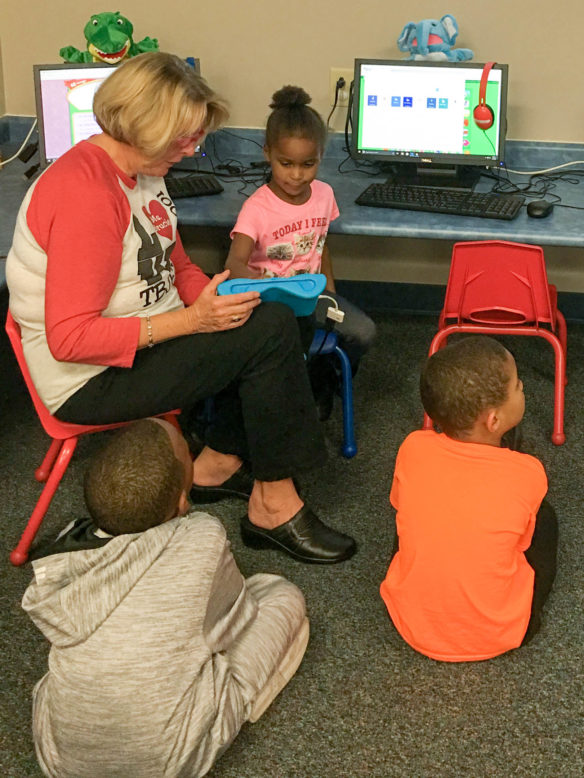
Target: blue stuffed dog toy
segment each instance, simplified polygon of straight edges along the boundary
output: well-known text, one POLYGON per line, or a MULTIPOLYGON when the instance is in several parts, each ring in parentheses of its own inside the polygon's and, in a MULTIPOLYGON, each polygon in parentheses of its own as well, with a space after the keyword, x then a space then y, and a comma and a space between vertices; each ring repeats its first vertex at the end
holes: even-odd
POLYGON ((458 26, 454 17, 447 13, 439 20, 427 19, 418 23, 410 22, 405 25, 397 41, 400 51, 407 51, 411 55, 406 59, 415 60, 436 60, 457 61, 470 60, 475 55, 471 49, 451 49, 458 35, 458 26))

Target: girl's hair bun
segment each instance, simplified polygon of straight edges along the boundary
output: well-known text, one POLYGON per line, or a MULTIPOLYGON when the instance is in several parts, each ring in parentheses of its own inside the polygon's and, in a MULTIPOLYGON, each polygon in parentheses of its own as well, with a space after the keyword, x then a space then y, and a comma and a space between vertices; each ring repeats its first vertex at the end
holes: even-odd
POLYGON ((311 97, 303 88, 296 86, 289 85, 283 87, 274 93, 269 108, 276 109, 295 106, 296 107, 307 105, 311 102, 311 97))
POLYGON ((265 140, 265 145, 269 148, 275 147, 282 137, 294 137, 308 139, 316 142, 322 155, 324 151, 327 134, 326 126, 321 116, 309 105, 311 97, 304 89, 298 86, 286 85, 273 94, 270 106, 272 110, 267 120, 265 140))

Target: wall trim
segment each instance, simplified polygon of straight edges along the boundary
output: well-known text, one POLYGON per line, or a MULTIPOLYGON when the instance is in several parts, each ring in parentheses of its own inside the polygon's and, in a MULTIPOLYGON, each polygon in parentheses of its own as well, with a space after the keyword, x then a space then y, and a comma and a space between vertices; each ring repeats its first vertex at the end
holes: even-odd
MULTIPOLYGON (((438 285, 388 282, 356 281, 338 279, 336 283, 337 292, 368 312, 390 312, 399 314, 424 315, 438 317, 442 307, 446 286, 438 285)), ((558 307, 569 322, 584 322, 584 293, 558 292, 558 307)))

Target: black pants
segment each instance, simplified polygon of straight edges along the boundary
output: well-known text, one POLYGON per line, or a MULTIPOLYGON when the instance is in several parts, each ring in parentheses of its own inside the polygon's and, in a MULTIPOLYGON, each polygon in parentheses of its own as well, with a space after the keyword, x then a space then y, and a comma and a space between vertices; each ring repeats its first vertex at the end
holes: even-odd
POLYGON ((556 515, 552 506, 544 500, 541 505, 537 515, 534 533, 530 547, 525 552, 525 557, 535 573, 534 586, 531 614, 526 633, 521 644, 526 645, 538 631, 541 625, 541 616, 543 607, 551 590, 556 574, 556 565, 558 538, 558 524, 556 515))
MULTIPOLYGON (((538 631, 541 625, 541 617, 543 606, 551 590, 556 573, 556 565, 558 538, 558 523, 554 509, 545 499, 541 505, 537 515, 535 528, 530 547, 525 552, 525 557, 535 573, 533 598, 530 618, 527 630, 521 645, 527 644, 538 631)), ((521 424, 505 433, 501 444, 515 451, 521 451, 522 439, 521 424)))
POLYGON ((251 459, 254 476, 260 480, 272 481, 290 477, 321 464, 326 457, 323 435, 318 421, 305 366, 296 319, 288 306, 276 303, 261 303, 244 326, 233 330, 179 337, 137 352, 132 369, 111 367, 92 379, 64 403, 55 414, 60 420, 83 424, 105 424, 142 418, 177 408, 188 411, 205 398, 215 396, 215 420, 207 431, 206 443, 216 451, 251 459))

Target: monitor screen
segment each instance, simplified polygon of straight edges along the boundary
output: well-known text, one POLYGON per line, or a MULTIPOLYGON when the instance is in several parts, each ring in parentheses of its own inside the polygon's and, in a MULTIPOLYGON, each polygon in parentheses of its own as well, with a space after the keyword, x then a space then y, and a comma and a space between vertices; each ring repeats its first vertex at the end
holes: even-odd
MULTIPOLYGON (((80 141, 88 138, 92 135, 101 132, 93 113, 93 98, 99 86, 117 67, 104 63, 63 63, 46 65, 34 65, 33 69, 41 167, 44 168, 80 141)), ((193 60, 194 67, 199 72, 199 60, 193 60)), ((196 155, 201 156, 202 152, 200 147, 195 151, 196 155)))
POLYGON ((497 65, 490 70, 486 88, 486 103, 493 110, 494 120, 490 129, 483 130, 474 122, 473 109, 479 102, 479 88, 484 65, 476 63, 451 63, 427 61, 356 59, 355 65, 352 148, 352 154, 356 159, 397 163, 401 162, 460 165, 495 166, 503 160, 506 119, 507 65, 497 65))
POLYGON ((41 166, 45 167, 59 157, 77 143, 101 131, 95 120, 92 109, 95 92, 104 80, 115 70, 115 66, 98 63, 71 64, 33 65, 41 166))

